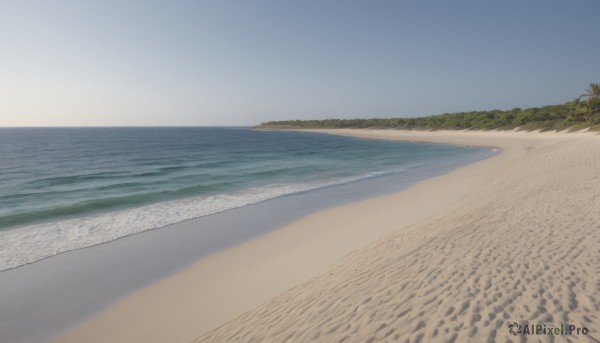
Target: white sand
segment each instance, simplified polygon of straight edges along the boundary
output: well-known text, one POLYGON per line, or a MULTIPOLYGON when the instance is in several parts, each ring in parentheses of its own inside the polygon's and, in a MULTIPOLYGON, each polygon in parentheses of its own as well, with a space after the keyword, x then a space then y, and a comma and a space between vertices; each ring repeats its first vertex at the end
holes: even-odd
MULTIPOLYGON (((56 342, 185 342, 201 335, 195 342, 370 342, 400 341, 444 342, 521 341, 522 337, 510 336, 507 326, 514 321, 549 325, 572 324, 587 327, 594 338, 600 338, 600 137, 589 133, 453 132, 425 132, 374 130, 335 130, 335 133, 366 137, 501 147, 505 151, 496 157, 458 169, 451 173, 422 182, 402 192, 319 212, 260 238, 212 256, 183 271, 129 297, 60 338, 56 342)), ((531 341, 546 338, 539 336, 529 336, 531 341)), ((574 342, 588 339, 570 336, 574 342)))

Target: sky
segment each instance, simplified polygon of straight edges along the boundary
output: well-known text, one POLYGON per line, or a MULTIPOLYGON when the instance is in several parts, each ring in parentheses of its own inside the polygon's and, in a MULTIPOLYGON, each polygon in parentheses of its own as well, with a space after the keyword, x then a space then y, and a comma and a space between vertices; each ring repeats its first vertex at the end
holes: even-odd
POLYGON ((590 82, 600 82, 600 53, 598 17, 600 0, 413 1, 245 0, 235 1, 71 0, 0 0, 0 126, 155 126, 254 125, 267 120, 387 117, 410 117, 462 111, 535 107, 566 102, 582 93, 590 82))

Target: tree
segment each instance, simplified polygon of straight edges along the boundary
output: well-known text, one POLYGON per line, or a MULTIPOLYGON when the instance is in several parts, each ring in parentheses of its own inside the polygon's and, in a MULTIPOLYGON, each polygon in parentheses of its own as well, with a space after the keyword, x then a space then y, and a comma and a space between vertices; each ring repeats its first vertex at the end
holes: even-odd
POLYGON ((516 108, 506 111, 499 110, 452 113, 414 118, 347 119, 312 120, 306 121, 283 121, 262 123, 260 127, 281 127, 288 128, 292 127, 313 128, 364 128, 368 127, 381 128, 422 129, 488 129, 492 128, 507 129, 522 127, 529 130, 538 129, 563 129, 578 123, 585 123, 589 125, 595 125, 600 124, 600 83, 591 83, 585 93, 573 100, 563 104, 524 109, 516 108))
POLYGON ((599 122, 598 109, 597 110, 598 104, 598 98, 596 97, 589 97, 585 103, 586 107, 585 118, 588 123, 593 125, 599 122))
POLYGON ((581 96, 583 97, 592 98, 596 98, 596 99, 600 98, 600 84, 598 83, 591 83, 588 89, 586 89, 586 93, 581 96))
POLYGON ((600 97, 600 83, 591 83, 585 93, 581 97, 587 97, 586 107, 585 118, 587 122, 593 125, 600 122, 600 109, 598 108, 600 97))
POLYGON ((583 113, 581 110, 581 97, 578 97, 573 100, 565 104, 565 108, 567 109, 567 118, 565 118, 569 121, 579 121, 582 119, 583 113))

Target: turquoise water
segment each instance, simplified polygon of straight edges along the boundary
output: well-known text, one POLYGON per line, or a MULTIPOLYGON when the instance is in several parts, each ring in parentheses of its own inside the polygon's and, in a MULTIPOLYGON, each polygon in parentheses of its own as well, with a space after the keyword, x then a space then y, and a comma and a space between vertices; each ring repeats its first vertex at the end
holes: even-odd
POLYGON ((443 145, 369 140, 302 132, 255 131, 248 128, 15 128, 0 130, 0 270, 14 267, 62 252, 105 242, 128 235, 286 195, 426 167, 474 153, 476 149, 443 145))

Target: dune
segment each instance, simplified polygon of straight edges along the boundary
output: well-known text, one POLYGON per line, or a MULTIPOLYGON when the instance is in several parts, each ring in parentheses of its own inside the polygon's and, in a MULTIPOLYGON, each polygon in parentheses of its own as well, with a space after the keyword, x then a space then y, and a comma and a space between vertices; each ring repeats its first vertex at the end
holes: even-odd
MULTIPOLYGON (((318 212, 262 237, 202 260, 191 267, 129 297, 59 338, 56 342, 372 342, 495 342, 551 341, 555 337, 514 335, 508 330, 511 323, 543 325, 549 328, 570 324, 586 330, 585 338, 595 342, 600 336, 600 137, 592 133, 569 133, 440 131, 434 132, 384 130, 318 130, 322 132, 367 138, 433 142, 449 144, 498 147, 503 151, 495 157, 460 168, 450 173, 427 180, 398 193, 318 212)), ((581 334, 559 337, 569 342, 581 341, 581 334)))

